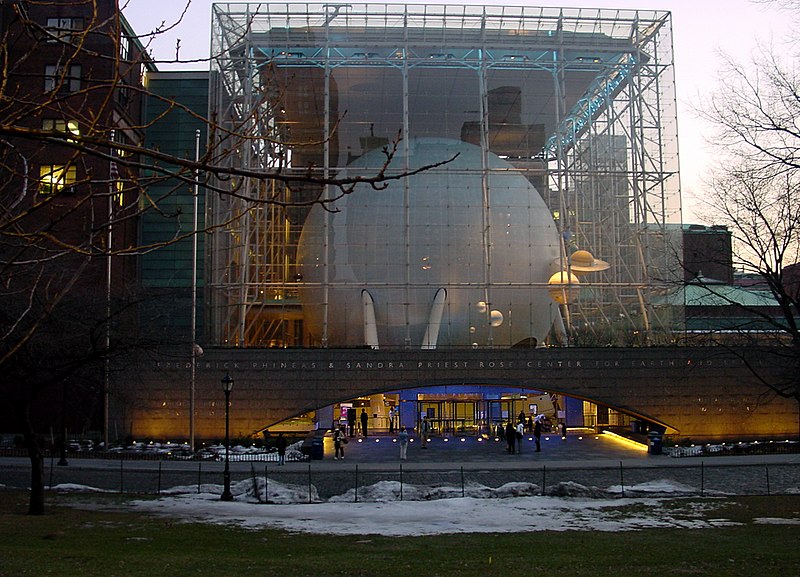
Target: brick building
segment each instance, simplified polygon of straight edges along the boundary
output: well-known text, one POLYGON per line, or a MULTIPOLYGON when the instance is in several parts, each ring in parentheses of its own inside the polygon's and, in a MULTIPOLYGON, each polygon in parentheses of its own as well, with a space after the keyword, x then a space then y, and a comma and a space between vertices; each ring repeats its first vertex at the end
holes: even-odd
POLYGON ((103 371, 84 360, 101 356, 103 326, 109 311, 117 315, 135 277, 136 263, 134 257, 108 257, 137 244, 140 182, 134 147, 143 141, 142 88, 146 71, 155 69, 114 0, 60 0, 52 2, 0 1, 0 59, 4 64, 0 101, 0 258, 2 265, 3 372, 9 381, 4 386, 6 430, 20 430, 21 407, 37 407, 32 419, 51 422, 71 402, 74 428, 98 428, 96 404, 103 371), (60 381, 67 392, 55 396, 49 387, 60 381), (76 358, 84 359, 81 370, 69 364, 76 358))

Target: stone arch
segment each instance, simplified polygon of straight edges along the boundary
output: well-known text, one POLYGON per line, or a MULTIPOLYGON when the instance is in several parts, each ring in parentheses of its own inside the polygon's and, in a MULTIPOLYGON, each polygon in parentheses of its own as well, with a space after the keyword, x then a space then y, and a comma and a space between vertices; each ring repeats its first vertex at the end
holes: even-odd
MULTIPOLYGON (((227 371, 237 381, 232 395, 231 430, 246 435, 292 416, 358 396, 420 386, 473 383, 519 386, 555 392, 604 405, 663 426, 676 438, 706 439, 783 437, 797 428, 798 408, 793 401, 768 394, 747 367, 740 354, 758 355, 754 350, 731 352, 711 347, 654 347, 650 348, 574 348, 407 350, 335 349, 209 349, 196 366, 196 430, 199 438, 219 438, 219 415, 203 414, 202 407, 222 397, 219 380, 227 371)), ((117 385, 127 394, 127 407, 112 409, 112 418, 130 417, 118 427, 140 437, 175 438, 186 437, 188 417, 163 409, 165 402, 186 403, 190 364, 172 357, 133 361, 117 385)), ((776 379, 786 368, 764 366, 776 379)))

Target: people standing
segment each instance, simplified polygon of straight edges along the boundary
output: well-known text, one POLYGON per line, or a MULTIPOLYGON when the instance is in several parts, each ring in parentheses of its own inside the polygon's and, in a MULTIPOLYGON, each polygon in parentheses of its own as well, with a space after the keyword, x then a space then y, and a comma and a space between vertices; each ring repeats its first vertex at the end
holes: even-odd
POLYGON ((517 452, 521 454, 521 450, 524 433, 524 416, 522 421, 521 419, 516 426, 515 434, 517 445, 517 452))
POLYGON ((362 408, 362 411, 360 415, 361 429, 362 434, 365 439, 368 435, 368 416, 365 409, 362 408))
POLYGON ((345 433, 341 426, 334 431, 333 435, 335 454, 333 460, 344 459, 344 444, 348 441, 345 433))
POLYGON ((426 449, 427 447, 427 440, 429 433, 429 423, 426 415, 423 415, 421 420, 419 433, 421 441, 421 448, 426 449))
POLYGON ((542 425, 541 424, 541 419, 536 418, 534 425, 534 435, 536 447, 536 452, 541 452, 540 442, 542 425))
POLYGON ((356 433, 356 411, 355 407, 350 407, 347 411, 348 433, 350 437, 354 437, 356 433))
POLYGON ((389 432, 390 434, 394 433, 394 408, 390 407, 388 414, 389 424, 389 432))
POLYGON ((278 465, 285 465, 285 457, 287 445, 287 439, 283 435, 283 433, 279 433, 276 441, 276 445, 278 453, 278 465))
POLYGON ((409 440, 409 435, 405 427, 402 427, 398 436, 398 438, 400 445, 400 460, 407 460, 407 451, 409 440))
POLYGON ((505 435, 507 446, 507 452, 510 454, 515 454, 516 436, 516 431, 514 426, 512 422, 508 421, 505 428, 505 435))

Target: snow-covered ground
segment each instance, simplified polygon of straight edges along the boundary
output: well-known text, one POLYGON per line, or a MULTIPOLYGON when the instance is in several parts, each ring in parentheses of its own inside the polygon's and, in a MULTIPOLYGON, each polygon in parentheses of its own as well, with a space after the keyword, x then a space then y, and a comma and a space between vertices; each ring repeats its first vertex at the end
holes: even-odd
MULTIPOLYGON (((716 516, 714 512, 725 501, 687 499, 682 497, 697 494, 697 490, 668 481, 654 482, 625 488, 625 498, 621 497, 621 487, 598 488, 569 483, 549 487, 543 497, 539 486, 528 483, 509 483, 498 488, 475 485, 465 487, 464 496, 460 487, 422 487, 385 481, 360 489, 357 498, 352 490, 321 503, 312 487, 310 500, 307 486, 290 486, 271 481, 266 485, 261 477, 255 491, 251 480, 235 483, 231 488, 236 500, 227 503, 220 500, 221 486, 215 485, 178 487, 163 492, 161 498, 131 502, 135 509, 180 520, 235 525, 247 528, 271 527, 292 531, 324 534, 361 535, 378 534, 392 536, 487 532, 580 531, 618 531, 660 527, 693 528, 711 528, 733 525, 730 520, 716 516)), ((796 512, 793 517, 757 519, 759 523, 800 524, 800 517, 796 512)), ((62 491, 92 489, 71 485, 53 487, 62 491)))

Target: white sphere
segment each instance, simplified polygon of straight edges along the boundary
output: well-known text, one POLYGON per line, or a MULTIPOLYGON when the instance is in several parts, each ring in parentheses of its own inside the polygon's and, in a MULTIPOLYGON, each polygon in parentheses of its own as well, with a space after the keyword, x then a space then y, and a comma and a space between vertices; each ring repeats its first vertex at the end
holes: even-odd
MULTIPOLYGON (((319 341, 326 326, 329 346, 365 345, 363 289, 373 300, 378 340, 381 346, 420 346, 430 321, 434 298, 441 287, 447 290, 437 342, 437 347, 482 345, 509 346, 532 337, 542 342, 558 312, 544 287, 550 275, 549 265, 558 255, 558 234, 550 212, 534 186, 507 162, 490 153, 484 191, 481 148, 461 141, 428 138, 409 140, 408 170, 454 158, 449 164, 392 182, 383 191, 360 185, 326 210, 315 206, 305 222, 298 253, 304 282, 301 291, 306 329, 319 341), (326 259, 325 219, 329 230, 326 259)), ((345 175, 374 175, 386 160, 381 150, 374 150, 355 160, 345 175)), ((390 168, 402 171, 406 164, 403 142, 390 168)))

